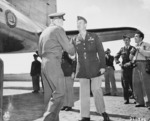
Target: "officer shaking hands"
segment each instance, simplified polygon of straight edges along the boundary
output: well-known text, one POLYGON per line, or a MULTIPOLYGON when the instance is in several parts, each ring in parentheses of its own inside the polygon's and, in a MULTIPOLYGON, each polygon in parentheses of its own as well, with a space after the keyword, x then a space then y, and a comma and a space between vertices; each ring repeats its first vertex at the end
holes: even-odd
POLYGON ((66 14, 64 13, 55 13, 49 15, 51 22, 50 26, 45 29, 42 33, 40 37, 39 44, 39 56, 41 57, 42 61, 42 63, 41 72, 44 85, 44 98, 45 106, 44 121, 59 121, 59 113, 62 106, 63 106, 65 94, 65 87, 64 82, 65 84, 65 79, 61 66, 62 52, 65 51, 72 55, 74 55, 74 48, 72 44, 69 41, 63 28, 63 24, 64 18, 62 17, 66 14))
POLYGON ((77 28, 79 32, 79 33, 73 40, 74 45, 76 50, 77 60, 76 74, 76 78, 78 78, 80 82, 80 102, 81 110, 80 108, 81 120, 78 121, 90 121, 90 78, 91 80, 91 87, 94 98, 96 109, 99 114, 102 114, 104 121, 109 121, 109 117, 107 113, 105 111, 105 105, 103 97, 103 93, 101 87, 102 80, 101 75, 102 74, 105 72, 105 54, 101 40, 96 34, 92 33, 86 31, 87 24, 87 20, 83 17, 79 16, 77 18, 77 28))

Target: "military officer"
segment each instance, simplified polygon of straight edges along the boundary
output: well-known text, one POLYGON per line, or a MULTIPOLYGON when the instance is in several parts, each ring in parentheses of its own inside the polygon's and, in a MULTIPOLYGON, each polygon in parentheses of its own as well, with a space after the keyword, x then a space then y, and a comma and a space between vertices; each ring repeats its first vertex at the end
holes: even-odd
POLYGON ((65 79, 65 98, 63 106, 61 109, 62 110, 68 111, 72 110, 72 108, 74 105, 74 95, 73 97, 74 93, 73 88, 74 78, 75 72, 76 62, 69 57, 67 52, 63 52, 62 61, 62 62, 61 66, 64 73, 65 79))
POLYGON ((130 36, 126 35, 125 36, 124 34, 123 39, 125 46, 121 48, 117 54, 116 54, 115 58, 116 64, 120 64, 122 71, 122 77, 121 82, 122 80, 123 92, 125 93, 123 93, 125 101, 124 104, 129 104, 130 91, 131 89, 133 93, 132 82, 132 75, 133 67, 131 62, 132 62, 129 57, 130 55, 131 50, 134 48, 134 47, 130 45, 130 36), (119 58, 122 57, 122 63, 120 63, 119 58))
POLYGON ((116 81, 114 73, 114 69, 115 70, 113 62, 114 62, 114 56, 111 55, 111 51, 108 47, 106 51, 105 50, 106 65, 106 71, 104 75, 105 77, 105 89, 106 93, 103 95, 107 95, 105 96, 110 95, 111 95, 110 90, 111 92, 110 88, 110 84, 111 82, 112 90, 112 95, 115 96, 117 95, 116 81))
POLYGON ((59 121, 59 113, 64 101, 65 93, 65 85, 64 87, 65 78, 63 72, 61 68, 61 62, 62 54, 63 50, 67 52, 72 55, 74 55, 74 48, 73 46, 69 41, 67 37, 63 28, 63 24, 64 18, 62 17, 66 14, 64 13, 55 13, 50 15, 49 15, 51 22, 50 26, 45 29, 42 33, 40 37, 39 44, 39 56, 41 57, 42 61, 42 68, 41 66, 42 72, 42 77, 44 84, 44 98, 46 109, 46 110, 43 117, 44 117, 44 121, 59 121))
POLYGON ((79 33, 73 40, 74 45, 76 50, 77 59, 76 78, 78 78, 80 82, 80 98, 81 104, 80 102, 81 110, 80 108, 81 120, 79 121, 90 121, 90 78, 91 80, 91 85, 92 91, 94 98, 96 108, 98 113, 103 115, 102 116, 104 117, 104 121, 109 121, 109 117, 105 111, 105 106, 103 97, 103 93, 101 87, 102 80, 101 77, 101 73, 102 75, 105 71, 105 55, 103 47, 101 40, 96 34, 92 33, 86 31, 87 21, 84 17, 78 16, 77 19, 77 27, 79 31, 79 33))
POLYGON ((131 58, 133 58, 136 63, 136 66, 133 71, 133 88, 135 96, 136 102, 136 107, 142 107, 147 106, 149 110, 150 108, 150 74, 146 73, 145 68, 147 59, 150 58, 150 43, 145 42, 143 41, 144 37, 144 34, 141 32, 139 31, 135 33, 135 37, 136 49, 133 50, 131 54, 131 58))
POLYGON ((31 65, 31 69, 30 74, 32 78, 33 90, 32 94, 33 93, 38 93, 40 89, 40 84, 39 86, 40 82, 41 70, 41 65, 40 61, 38 61, 37 57, 39 56, 36 54, 33 55, 34 59, 34 60, 31 65))

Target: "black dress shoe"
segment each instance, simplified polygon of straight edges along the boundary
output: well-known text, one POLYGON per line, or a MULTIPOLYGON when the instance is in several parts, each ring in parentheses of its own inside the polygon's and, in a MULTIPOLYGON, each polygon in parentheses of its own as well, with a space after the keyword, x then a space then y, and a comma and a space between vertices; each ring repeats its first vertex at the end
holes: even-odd
POLYGON ((129 101, 125 101, 124 104, 129 104, 129 101))
POLYGON ((77 121, 90 121, 90 118, 84 117, 80 120, 77 121))
POLYGON ((66 107, 65 111, 69 111, 72 110, 72 107, 66 107))
POLYGON ((141 104, 136 104, 135 107, 145 107, 145 105, 141 104))
POLYGON ((104 96, 110 96, 112 94, 110 93, 105 93, 104 96))
POLYGON ((102 114, 102 115, 104 119, 103 121, 110 121, 108 114, 105 112, 103 113, 102 114))

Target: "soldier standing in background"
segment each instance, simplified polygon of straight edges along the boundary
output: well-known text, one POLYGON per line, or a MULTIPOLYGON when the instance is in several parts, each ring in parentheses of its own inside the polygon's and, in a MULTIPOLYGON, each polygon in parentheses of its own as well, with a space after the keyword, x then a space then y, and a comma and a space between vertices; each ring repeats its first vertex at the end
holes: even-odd
POLYGON ((125 46, 121 48, 117 54, 116 54, 115 58, 116 64, 120 64, 122 70, 121 77, 122 75, 121 79, 123 88, 123 93, 125 101, 124 104, 129 104, 130 90, 132 91, 132 95, 133 93, 132 78, 132 74, 133 70, 132 61, 129 56, 130 56, 131 51, 134 47, 130 45, 130 37, 126 35, 125 36, 124 34, 123 39, 125 46), (122 63, 120 63, 119 58, 122 57, 122 63))
POLYGON ((106 70, 104 75, 105 77, 105 94, 103 95, 107 95, 105 96, 110 95, 116 96, 117 94, 116 82, 114 72, 115 69, 113 64, 114 60, 114 56, 113 56, 110 54, 111 52, 109 48, 105 51, 106 65, 106 70), (111 83, 112 89, 112 93, 111 95, 110 84, 111 83))
POLYGON ((40 61, 37 60, 38 55, 34 54, 33 57, 34 57, 34 61, 32 62, 30 74, 32 78, 33 90, 32 94, 33 93, 38 93, 40 89, 40 83, 41 69, 41 65, 40 61))
POLYGON ((65 98, 65 100, 63 106, 61 110, 70 111, 74 105, 74 94, 73 87, 75 72, 75 70, 76 64, 74 60, 73 62, 72 58, 71 60, 67 52, 64 51, 63 54, 62 58, 62 62, 61 66, 64 73, 65 79, 65 95, 66 93, 65 98))
POLYGON ((144 37, 144 34, 142 32, 138 31, 137 31, 134 36, 136 45, 136 49, 134 49, 131 51, 131 55, 130 57, 134 59, 136 65, 133 71, 133 88, 135 96, 136 102, 136 106, 134 107, 143 107, 147 106, 147 107, 150 111, 150 74, 146 72, 146 67, 147 59, 149 59, 150 57, 150 43, 145 42, 143 41, 144 37))

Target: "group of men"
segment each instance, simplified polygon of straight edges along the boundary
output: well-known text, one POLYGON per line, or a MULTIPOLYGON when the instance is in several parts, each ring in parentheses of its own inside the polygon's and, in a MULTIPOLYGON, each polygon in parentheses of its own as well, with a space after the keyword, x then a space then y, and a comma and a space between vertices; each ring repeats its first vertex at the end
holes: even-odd
MULTIPOLYGON (((63 30, 63 25, 64 17, 65 13, 56 13, 49 15, 51 23, 50 26, 45 29, 42 33, 40 37, 38 51, 40 56, 42 60, 41 70, 41 74, 44 85, 44 92, 45 112, 43 116, 44 121, 59 121, 59 114, 60 110, 64 104, 65 94, 65 78, 61 66, 62 53, 65 51, 71 56, 75 56, 77 60, 76 73, 76 77, 80 82, 80 111, 81 119, 78 121, 90 121, 90 79, 91 81, 91 87, 97 112, 102 115, 105 121, 110 121, 109 117, 105 110, 105 105, 103 97, 103 93, 101 87, 102 80, 101 75, 105 73, 106 63, 105 58, 105 54, 101 40, 96 34, 92 33, 86 31, 87 24, 87 20, 79 15, 77 18, 77 28, 80 33, 70 41, 67 37, 64 28, 63 30)), ((136 49, 139 53, 144 52, 140 47, 136 49)), ((138 79, 143 84, 142 80, 144 75, 138 75, 142 77, 138 79)), ((132 51, 132 58, 137 52, 132 51)), ((144 61, 139 61, 139 63, 144 63, 144 61)), ((143 86, 146 84, 145 82, 141 89, 143 90, 143 86)), ((137 64, 137 69, 139 67, 137 64)), ((142 74, 138 73, 134 72, 137 74, 142 74)))
POLYGON ((115 59, 116 64, 119 64, 121 67, 121 79, 123 90, 123 95, 125 100, 124 104, 128 104, 130 103, 129 100, 131 98, 135 98, 135 103, 136 103, 135 107, 144 107, 146 106, 149 110, 150 108, 150 86, 149 88, 150 82, 150 74, 146 72, 146 65, 147 61, 150 57, 150 44, 143 41, 144 37, 144 35, 142 32, 138 31, 139 32, 136 32, 134 37, 136 45, 135 47, 131 45, 130 44, 130 36, 126 35, 123 36, 124 45, 115 56, 110 55, 110 49, 107 49, 106 52, 106 63, 105 82, 105 86, 106 94, 104 95, 111 95, 110 90, 110 83, 111 81, 112 89, 112 95, 114 95, 117 93, 116 88, 115 80, 114 75, 114 71, 113 62, 115 59), (119 58, 122 57, 122 62, 119 61, 119 58))

